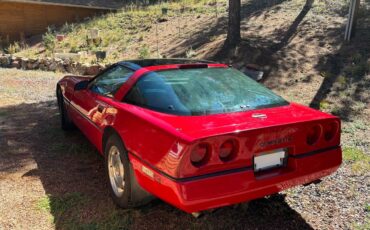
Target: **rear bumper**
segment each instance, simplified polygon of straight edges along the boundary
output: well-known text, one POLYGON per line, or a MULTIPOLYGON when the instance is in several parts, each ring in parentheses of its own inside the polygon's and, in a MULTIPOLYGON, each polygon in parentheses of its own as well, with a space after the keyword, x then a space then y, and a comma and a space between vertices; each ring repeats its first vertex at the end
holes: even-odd
POLYGON ((157 171, 153 170, 152 176, 142 173, 142 167, 151 168, 132 155, 130 157, 138 183, 145 189, 156 196, 180 209, 190 213, 223 206, 239 203, 273 194, 286 189, 311 182, 328 175, 336 171, 342 162, 342 157, 341 148, 337 147, 323 152, 305 155, 299 157, 289 156, 287 167, 257 174, 250 168, 245 170, 224 174, 218 174, 214 176, 196 178, 192 180, 183 181, 170 178, 157 171))

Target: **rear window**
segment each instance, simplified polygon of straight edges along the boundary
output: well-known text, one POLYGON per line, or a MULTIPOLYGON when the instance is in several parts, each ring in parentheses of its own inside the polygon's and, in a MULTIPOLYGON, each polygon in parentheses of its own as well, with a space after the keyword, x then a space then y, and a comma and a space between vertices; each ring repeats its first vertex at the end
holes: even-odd
POLYGON ((248 77, 242 73, 232 68, 200 68, 196 69, 183 69, 167 70, 148 73, 140 78, 123 100, 128 103, 160 112, 179 115, 202 115, 235 112, 286 105, 289 103, 271 91, 248 77))

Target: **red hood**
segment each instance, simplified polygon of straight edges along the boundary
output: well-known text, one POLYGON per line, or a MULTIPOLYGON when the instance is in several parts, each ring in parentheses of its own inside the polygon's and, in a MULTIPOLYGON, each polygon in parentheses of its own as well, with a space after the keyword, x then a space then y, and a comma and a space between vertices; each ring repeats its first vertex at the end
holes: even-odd
POLYGON ((244 131, 283 125, 323 119, 334 118, 334 116, 295 103, 291 103, 290 105, 272 108, 233 113, 208 115, 202 116, 179 116, 160 113, 144 109, 144 110, 150 114, 152 119, 159 119, 163 125, 167 126, 167 128, 171 128, 188 137, 188 140, 200 139, 208 137, 244 131))

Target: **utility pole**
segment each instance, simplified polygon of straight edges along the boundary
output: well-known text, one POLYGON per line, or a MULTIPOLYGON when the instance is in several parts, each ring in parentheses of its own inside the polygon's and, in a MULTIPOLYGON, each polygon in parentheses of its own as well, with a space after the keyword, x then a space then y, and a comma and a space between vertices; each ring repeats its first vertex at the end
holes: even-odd
POLYGON ((350 3, 348 18, 347 24, 345 32, 345 38, 344 36, 345 41, 350 41, 353 36, 355 35, 356 29, 357 20, 358 12, 360 4, 360 0, 351 0, 350 3))

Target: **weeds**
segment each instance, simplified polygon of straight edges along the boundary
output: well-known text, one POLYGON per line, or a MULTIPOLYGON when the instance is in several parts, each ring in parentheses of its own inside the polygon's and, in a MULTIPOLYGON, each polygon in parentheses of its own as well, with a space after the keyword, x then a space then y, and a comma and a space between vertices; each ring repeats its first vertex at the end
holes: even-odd
POLYGON ((322 100, 321 102, 320 100, 319 109, 323 111, 324 111, 328 109, 330 105, 328 101, 326 100, 322 100))
POLYGON ((361 150, 357 148, 353 147, 345 147, 343 150, 343 159, 351 163, 351 168, 354 173, 363 174, 369 171, 370 171, 370 156, 366 154, 361 150))
MULTIPOLYGON (((108 57, 114 62, 123 58, 131 51, 139 50, 139 58, 145 58, 151 55, 150 50, 154 50, 155 44, 149 43, 145 41, 149 36, 146 35, 151 32, 153 23, 158 23, 159 19, 164 17, 166 22, 170 17, 178 17, 181 25, 185 26, 184 20, 180 17, 185 16, 214 13, 215 5, 210 5, 208 0, 182 0, 173 2, 164 2, 152 5, 142 7, 136 7, 135 4, 128 5, 125 9, 116 12, 94 17, 79 24, 71 23, 66 23, 57 30, 49 28, 47 32, 43 35, 42 43, 46 52, 42 55, 51 56, 54 51, 77 53, 81 51, 90 51, 97 48, 102 51, 108 51, 115 50, 116 54, 112 57, 108 57), (91 43, 90 45, 86 38, 89 36, 89 30, 98 29, 100 32, 99 37, 100 41, 99 44, 91 43), (66 35, 63 41, 58 42, 55 37, 56 33, 66 35), (146 43, 151 45, 142 45, 146 43)), ((29 52, 22 52, 22 56, 27 57, 42 52, 38 47, 31 47, 29 52)), ((226 0, 219 0, 218 5, 218 12, 224 12, 226 9, 226 0)), ((16 53, 20 51, 12 49, 16 53)))
POLYGON ((192 49, 192 46, 190 49, 186 51, 186 58, 192 58, 196 56, 196 52, 192 49))
POLYGON ((149 57, 150 55, 150 51, 148 46, 147 45, 143 45, 139 50, 139 54, 138 57, 140 59, 144 59, 149 57))
POLYGON ((14 42, 14 43, 9 45, 9 46, 6 50, 7 53, 10 54, 14 54, 21 51, 21 47, 18 42, 14 42))

